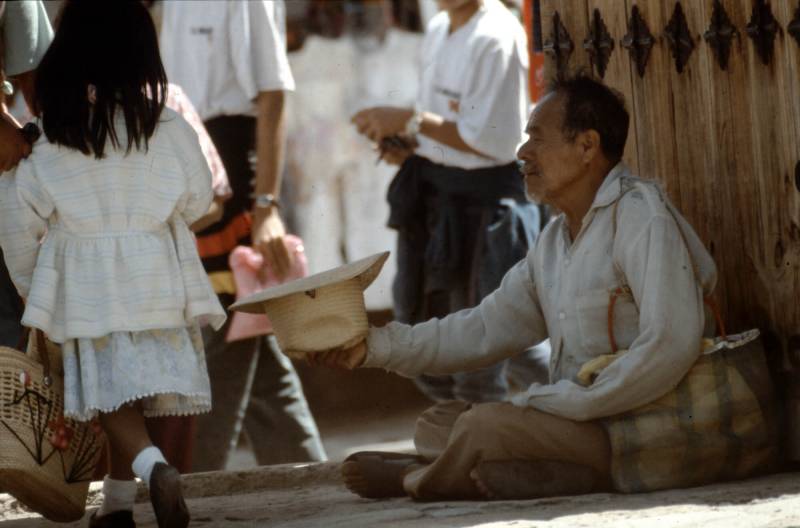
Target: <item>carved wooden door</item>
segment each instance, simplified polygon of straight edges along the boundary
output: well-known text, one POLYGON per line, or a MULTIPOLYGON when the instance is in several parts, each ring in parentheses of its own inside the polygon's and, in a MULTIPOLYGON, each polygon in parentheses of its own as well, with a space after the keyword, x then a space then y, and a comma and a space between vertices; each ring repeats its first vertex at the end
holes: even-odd
POLYGON ((800 0, 542 0, 542 21, 548 76, 585 70, 625 94, 632 121, 624 160, 642 176, 662 180, 670 196, 695 227, 714 256, 721 273, 716 296, 731 331, 760 327, 791 419, 785 437, 791 458, 800 461, 800 0))

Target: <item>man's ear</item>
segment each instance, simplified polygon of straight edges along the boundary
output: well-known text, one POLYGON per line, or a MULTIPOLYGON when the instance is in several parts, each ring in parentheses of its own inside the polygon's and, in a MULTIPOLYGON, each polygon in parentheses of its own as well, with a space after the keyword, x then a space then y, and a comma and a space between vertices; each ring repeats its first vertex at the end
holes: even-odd
POLYGON ((582 160, 585 164, 591 162, 597 155, 602 154, 601 141, 599 133, 593 129, 589 129, 580 133, 576 139, 576 141, 580 147, 581 151, 582 160))

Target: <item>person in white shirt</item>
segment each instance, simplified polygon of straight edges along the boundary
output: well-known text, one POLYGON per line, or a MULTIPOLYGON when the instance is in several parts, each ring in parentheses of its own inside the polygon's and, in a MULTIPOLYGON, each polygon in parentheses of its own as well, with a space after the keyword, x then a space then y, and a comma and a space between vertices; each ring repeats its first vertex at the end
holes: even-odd
MULTIPOLYGON (((437 0, 442 11, 430 20, 421 50, 421 77, 415 109, 383 106, 362 110, 352 118, 359 131, 380 146, 382 159, 402 165, 389 190, 390 226, 397 230, 397 273, 393 288, 395 320, 412 324, 474 306, 498 286, 503 275, 524 256, 536 237, 543 222, 538 207, 526 200, 522 178, 515 161, 515 148, 522 142, 527 106, 527 57, 526 37, 519 21, 497 0, 437 0)), ((436 401, 455 399, 476 402, 505 400, 509 391, 504 361, 473 372, 434 377, 424 376, 415 380, 424 393, 436 401)), ((531 363, 535 372, 538 352, 518 359, 531 363)))
MULTIPOLYGON (((222 218, 197 234, 199 251, 222 305, 228 306, 235 298, 235 286, 227 259, 236 245, 251 245, 263 253, 266 261, 281 277, 289 267, 290 257, 283 240, 285 233, 278 200, 284 152, 284 92, 295 89, 286 53, 285 6, 282 1, 187 1, 162 3, 161 52, 169 79, 181 86, 196 108, 218 150, 227 171, 233 194, 225 203, 222 218)), ((259 465, 327 459, 297 375, 290 361, 278 351, 274 338, 256 338, 226 342, 227 327, 218 332, 204 333, 214 404, 212 413, 199 419, 192 467, 196 471, 223 469, 231 451, 236 448, 242 428, 247 434, 259 465)))
POLYGON ((485 366, 549 337, 553 345, 549 384, 534 383, 510 402, 468 405, 462 402, 443 403, 426 412, 418 421, 415 440, 420 456, 374 453, 356 453, 342 466, 346 485, 361 496, 389 496, 407 494, 419 499, 530 498, 559 494, 576 494, 610 489, 610 446, 607 434, 597 419, 619 414, 656 400, 675 387, 699 356, 705 320, 703 300, 716 286, 716 265, 695 233, 654 182, 636 178, 621 161, 630 121, 622 96, 590 78, 560 79, 533 112, 527 128, 529 139, 518 151, 529 193, 563 212, 547 226, 531 252, 506 275, 500 287, 475 308, 413 326, 396 323, 370 330, 366 342, 348 350, 323 352, 312 358, 312 362, 344 367, 381 367, 409 376, 446 373, 485 366), (611 352, 608 312, 612 293, 627 286, 616 302, 613 330, 619 348, 627 351, 609 364, 589 386, 580 383, 578 374, 585 363, 611 352))

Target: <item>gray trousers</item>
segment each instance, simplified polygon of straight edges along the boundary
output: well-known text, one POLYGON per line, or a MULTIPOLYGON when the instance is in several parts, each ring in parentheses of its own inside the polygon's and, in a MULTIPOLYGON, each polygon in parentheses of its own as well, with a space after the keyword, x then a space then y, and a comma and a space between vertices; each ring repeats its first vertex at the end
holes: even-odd
POLYGON ((323 461, 327 459, 315 422, 304 396, 300 380, 290 360, 280 352, 273 337, 243 340, 225 343, 227 325, 217 333, 207 326, 203 331, 212 395, 212 412, 198 417, 193 463, 193 472, 224 469, 230 455, 236 448, 241 433, 246 434, 259 465, 315 461, 323 461))

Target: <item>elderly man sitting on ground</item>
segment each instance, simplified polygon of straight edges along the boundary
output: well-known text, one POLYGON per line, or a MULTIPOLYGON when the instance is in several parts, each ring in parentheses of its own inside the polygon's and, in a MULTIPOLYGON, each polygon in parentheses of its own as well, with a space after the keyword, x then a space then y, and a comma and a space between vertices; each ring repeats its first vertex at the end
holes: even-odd
POLYGON ((542 233, 534 249, 505 276, 501 286, 477 307, 413 326, 394 323, 371 330, 366 341, 352 348, 319 353, 311 358, 312 363, 343 367, 380 367, 408 376, 439 374, 478 368, 512 356, 549 337, 551 341, 550 385, 534 384, 510 402, 478 404, 451 402, 436 405, 419 418, 415 439, 418 456, 363 451, 349 458, 342 467, 346 484, 354 492, 365 497, 411 496, 420 499, 519 498, 580 493, 611 489, 609 436, 596 420, 628 411, 653 401, 673 389, 698 358, 705 317, 703 300, 716 282, 716 265, 695 234, 654 183, 636 177, 621 161, 630 121, 621 96, 594 80, 582 77, 557 81, 533 112, 526 129, 530 137, 518 150, 529 194, 563 212, 542 233), (579 371, 588 362, 610 354, 608 309, 611 291, 623 292, 615 301, 614 333, 618 347, 628 351, 604 368, 589 387, 579 383, 579 371))

